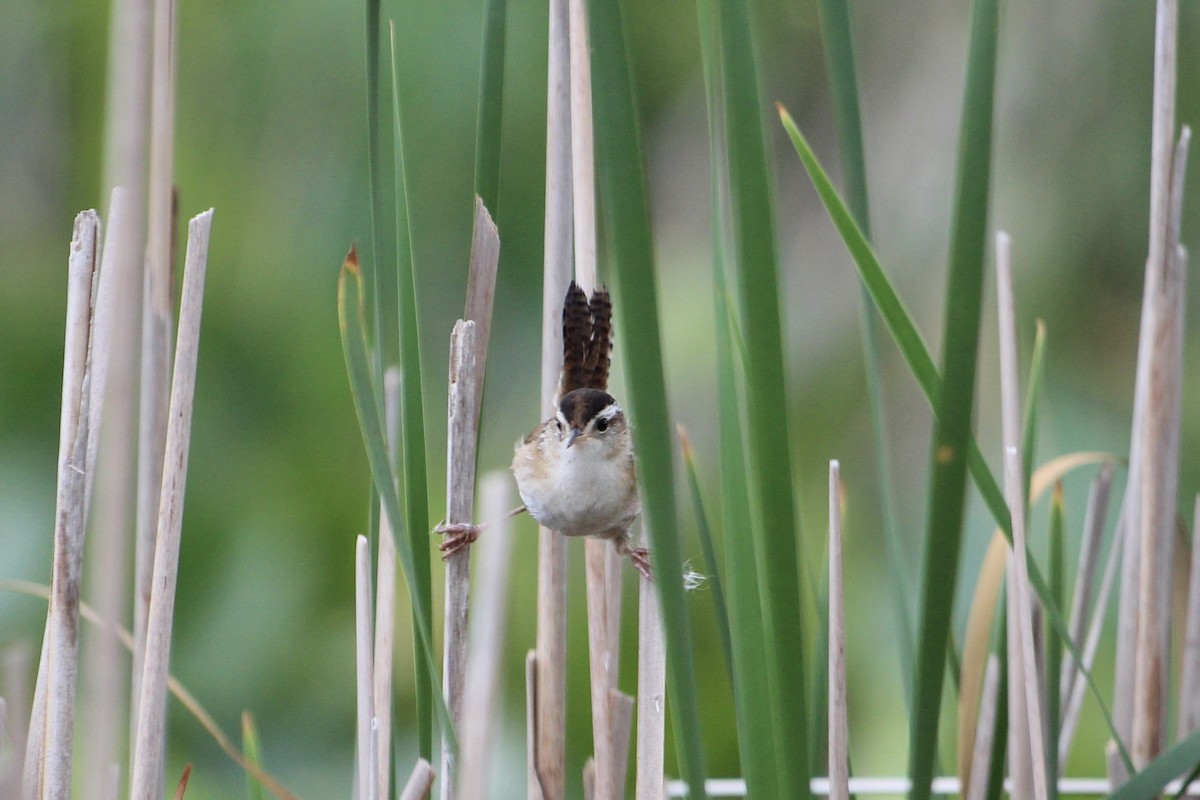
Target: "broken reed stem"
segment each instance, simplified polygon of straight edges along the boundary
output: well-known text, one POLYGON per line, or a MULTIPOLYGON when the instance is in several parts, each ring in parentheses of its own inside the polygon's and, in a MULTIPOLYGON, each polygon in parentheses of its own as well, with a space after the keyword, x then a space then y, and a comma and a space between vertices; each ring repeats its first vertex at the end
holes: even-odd
POLYGON ((172 380, 164 463, 154 558, 153 585, 146 630, 146 647, 139 698, 131 793, 132 800, 156 800, 162 795, 169 657, 172 631, 184 496, 185 492, 205 274, 213 210, 209 209, 189 222, 176 354, 172 380))
POLYGON ((100 221, 95 211, 82 211, 76 218, 69 259, 66 323, 52 578, 43 663, 45 670, 45 728, 38 782, 44 797, 67 798, 70 793, 78 661, 79 604, 86 508, 86 486, 90 470, 87 458, 89 432, 89 344, 92 318, 94 280, 99 262, 100 221))
MULTIPOLYGON (((379 532, 376 585, 373 663, 373 712, 376 723, 375 789, 379 798, 389 798, 391 771, 392 736, 393 675, 396 587, 396 552, 395 533, 381 503, 379 513, 379 532)), ((394 366, 386 369, 384 376, 385 423, 389 448, 388 453, 394 471, 399 451, 399 427, 401 376, 399 368, 394 366)))
MULTIPOLYGON (((1081 547, 1074 588, 1069 625, 1070 640, 1078 647, 1083 638, 1092 606, 1092 594, 1106 519, 1114 469, 1113 464, 1106 464, 1100 470, 1091 485, 1082 536, 1081 547)), ((1070 697, 1076 675, 1073 652, 1069 649, 1065 652, 1061 668, 1059 697, 1064 701, 1070 697)), ((1097 613, 1103 613, 1103 609, 1097 609, 1097 613)), ((1050 732, 1055 736, 1060 732, 1050 732)))
POLYGON ((1036 662, 1025 531, 1025 500, 1021 448, 1022 435, 1016 329, 1009 236, 1001 231, 997 236, 997 283, 1005 479, 1006 494, 1012 520, 1014 558, 1010 561, 1013 579, 1010 583, 1010 606, 1014 599, 1017 616, 1016 642, 1010 637, 1009 648, 1019 643, 1020 662, 1014 667, 1022 672, 1024 696, 1017 699, 1024 704, 1023 719, 1027 727, 1028 763, 1032 775, 1033 795, 1038 800, 1046 800, 1048 793, 1045 759, 1044 733, 1039 686, 1039 675, 1036 662))
MULTIPOLYGON (((132 444, 136 439, 138 349, 141 317, 141 246, 144 234, 135 239, 131 193, 118 186, 112 190, 99 281, 92 346, 93 368, 89 454, 94 480, 89 480, 89 497, 94 487, 96 502, 87 501, 88 508, 94 508, 84 578, 92 602, 107 620, 120 620, 128 615, 131 541, 136 466, 132 444)), ((84 683, 81 689, 81 726, 89 733, 81 752, 84 785, 104 786, 118 757, 125 763, 123 740, 128 729, 127 676, 123 651, 114 637, 88 635, 84 642, 84 683)), ((140 193, 142 214, 145 206, 143 189, 140 193)), ((148 46, 142 43, 129 49, 138 50, 148 46)))
POLYGON ((847 690, 845 668, 845 617, 842 566, 842 519, 840 503, 840 465, 836 459, 829 462, 828 513, 829 526, 828 651, 828 754, 829 800, 849 800, 849 767, 847 690))
POLYGON ((1196 496, 1193 517, 1193 534, 1188 595, 1180 679, 1177 735, 1180 739, 1200 727, 1200 538, 1196 537, 1200 529, 1200 495, 1196 496))
MULTIPOLYGON (((1152 198, 1152 230, 1162 228, 1163 248, 1161 255, 1153 249, 1147 263, 1146 304, 1142 322, 1144 338, 1139 349, 1139 360, 1147 359, 1147 398, 1142 435, 1142 448, 1139 587, 1137 635, 1135 651, 1131 754, 1135 768, 1141 768, 1157 757, 1165 745, 1169 687, 1170 593, 1178 482, 1186 255, 1179 243, 1179 210, 1190 132, 1185 127, 1173 157, 1168 147, 1166 163, 1152 163, 1152 170, 1165 172, 1167 203, 1157 206, 1152 198)), ((1158 37, 1171 40, 1155 47, 1170 50, 1169 65, 1162 69, 1171 75, 1162 81, 1174 85, 1174 34, 1178 3, 1160 3, 1158 37)), ((1155 115, 1155 136, 1160 121, 1155 115)))
POLYGON ((423 800, 428 796, 436 775, 430 763, 422 758, 417 761, 409 778, 399 795, 398 800, 423 800))
POLYGON ((356 735, 356 783, 358 800, 377 800, 376 772, 374 768, 374 751, 377 746, 373 691, 374 684, 372 651, 371 562, 369 542, 365 536, 357 535, 355 543, 355 597, 356 685, 357 714, 356 735))
MULTIPOLYGON (((450 347, 446 524, 471 523, 473 516, 473 502, 475 475, 476 427, 478 412, 476 385, 481 378, 475 347, 476 326, 473 321, 460 320, 454 325, 450 347)), ((469 545, 445 559, 445 600, 443 689, 455 730, 461 730, 464 717, 464 690, 467 665, 467 653, 470 550, 469 545)), ((450 749, 444 739, 441 766, 441 797, 445 800, 455 797, 454 786, 457 779, 450 749)))
MULTIPOLYGON (((447 524, 471 523, 474 516, 477 440, 488 343, 500 248, 498 232, 481 200, 476 196, 475 213, 465 315, 466 319, 457 321, 451 336, 448 399, 447 524)), ((464 723, 465 680, 468 668, 468 628, 470 577, 470 546, 446 558, 443 689, 455 729, 459 731, 464 723)), ((458 796, 455 788, 458 780, 448 743, 443 741, 441 768, 441 797, 445 800, 458 796)))
POLYGON ((512 553, 511 517, 504 515, 511 502, 508 475, 498 470, 483 477, 480 489, 483 520, 497 520, 475 546, 478 575, 473 612, 469 627, 469 654, 464 694, 464 706, 470 710, 463 720, 460 730, 462 755, 459 762, 456 792, 459 797, 477 800, 486 797, 490 764, 489 757, 494 745, 496 697, 501 669, 500 663, 507 623, 507 594, 512 553))
POLYGON ((1083 700, 1086 683, 1082 678, 1081 670, 1091 670, 1098 647, 1105 619, 1105 613, 1115 580, 1123 546, 1123 537, 1128 535, 1126 525, 1118 524, 1110 550, 1082 653, 1082 665, 1075 665, 1070 695, 1064 695, 1062 726, 1058 741, 1060 770, 1065 768, 1083 700))
MULTIPOLYGON (((1146 575, 1167 576, 1157 564, 1158 554, 1170 546, 1168 533, 1160 530, 1166 508, 1159 505, 1169 491, 1173 497, 1175 483, 1162 474, 1164 455, 1153 424, 1163 422, 1161 401, 1155 399, 1154 372, 1168 368, 1155 338, 1162 318, 1161 295, 1172 249, 1168 236, 1171 172, 1171 147, 1175 123, 1176 40, 1177 0, 1161 0, 1157 3, 1151 145, 1151 175, 1149 243, 1139 337, 1129 471, 1124 522, 1131 534, 1126 537, 1118 628, 1118 648, 1114 694, 1114 714, 1119 734, 1131 744, 1133 766, 1140 767, 1161 736, 1159 728, 1165 662, 1161 658, 1164 649, 1165 619, 1159 609, 1142 610, 1143 598, 1155 596, 1154 588, 1145 584, 1146 575), (1147 565, 1140 563, 1147 553, 1155 553, 1147 565), (1144 629, 1143 621, 1151 624, 1154 629, 1144 629)), ((1109 769, 1114 784, 1125 778, 1123 769, 1109 769)))
POLYGON ((661 612, 657 589, 650 581, 639 580, 638 618, 637 723, 635 797, 639 800, 657 800, 664 797, 664 746, 666 707, 665 679, 666 661, 661 612))
POLYGON ((998 706, 1000 667, 998 656, 989 653, 986 664, 973 748, 971 755, 971 768, 969 784, 966 789, 965 800, 985 800, 995 733, 995 724, 998 706))
MULTIPOLYGON (((562 363, 561 305, 570 277, 572 254, 570 101, 568 18, 568 0, 549 0, 546 194, 542 324, 541 420, 553 415, 562 363)), ((565 787, 566 617, 567 570, 566 543, 558 534, 541 526, 539 530, 538 607, 535 665, 536 669, 533 730, 536 738, 533 749, 535 779, 528 783, 529 800, 563 800, 565 787)))
MULTIPOLYGON (((131 676, 131 720, 138 721, 154 563, 171 386, 173 246, 176 215, 173 186, 175 87, 176 0, 155 0, 152 25, 150 106, 149 169, 146 200, 147 218, 143 293, 138 438, 138 472, 135 545, 134 630, 135 643, 131 676)), ((136 750, 136 726, 131 726, 130 759, 136 750)))

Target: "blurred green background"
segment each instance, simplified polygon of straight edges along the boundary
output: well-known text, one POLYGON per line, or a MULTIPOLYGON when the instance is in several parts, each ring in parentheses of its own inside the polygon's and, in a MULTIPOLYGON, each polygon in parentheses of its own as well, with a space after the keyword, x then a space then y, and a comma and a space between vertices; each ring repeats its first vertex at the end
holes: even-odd
MULTIPOLYGON (((172 670, 231 733, 243 708, 258 716, 265 766, 305 798, 347 796, 351 782, 354 708, 352 542, 367 525, 367 472, 338 339, 334 292, 337 268, 351 241, 370 246, 362 3, 182 2, 179 14, 176 174, 182 218, 215 206, 182 551, 172 670)), ((1035 317, 1047 321, 1049 341, 1039 460, 1081 448, 1126 452, 1147 225, 1153 3, 1115 0, 1019 1, 1002 7, 992 222, 1013 234, 1019 319, 1027 352, 1035 317)), ((108 3, 6 0, 0 34, 0 576, 49 581, 67 244, 77 210, 107 205, 102 175, 108 3)), ((825 462, 839 457, 848 494, 847 548, 851 741, 856 773, 901 774, 905 764, 906 720, 887 585, 860 353, 858 295, 854 269, 772 117, 790 370, 791 414, 810 575, 822 572, 825 462)), ((876 248, 936 351, 969 10, 967 2, 875 2, 853 4, 876 248)), ((626 3, 653 208, 668 381, 674 415, 692 431, 705 480, 715 478, 714 378, 705 115, 695 10, 689 3, 626 3)), ((396 22, 407 142, 430 456, 431 520, 442 518, 448 334, 463 305, 471 217, 474 129, 482 2, 384 2, 396 22)), ((480 455, 483 469, 506 469, 513 441, 538 423, 546 63, 544 3, 510 0, 502 172, 497 220, 503 242, 480 455)), ((752 2, 766 101, 786 104, 836 177, 838 160, 815 2, 752 2)), ((523 797, 523 653, 534 644, 536 537, 527 519, 518 530, 504 677, 505 728, 496 735, 497 797, 523 797)), ((885 386, 900 510, 915 578, 926 497, 929 411, 891 345, 884 349, 885 386)), ((692 594, 709 768, 714 777, 738 774, 732 709, 706 588, 692 594)), ((226 797, 241 791, 242 776, 186 712, 171 706, 171 775, 195 761, 189 798, 226 797)), ((572 546, 569 776, 577 776, 590 746, 581 546, 572 546)), ((1200 6, 1185 2, 1181 16, 1178 120, 1194 121, 1200 100, 1200 6)), ((994 314, 989 301, 983 339, 977 430, 993 465, 999 456, 994 314)), ((44 604, 0 594, 0 647, 39 642, 44 604)), ((1189 512, 1200 474, 1191 456, 1200 440, 1195 371, 1185 382, 1180 507, 1189 512)), ((991 526, 973 499, 964 581, 969 586, 991 526)), ((1100 770, 1100 735, 1085 720, 1072 772, 1100 770)), ((412 719, 411 659, 403 652, 397 666, 400 725, 412 719)), ((1068 526, 1076 548, 1087 478, 1068 482, 1068 526)), ((1184 243, 1197 241, 1200 178, 1192 177, 1185 206, 1184 243)), ((634 688, 633 610, 626 612, 623 688, 634 688)), ((703 573, 687 503, 680 503, 690 553, 703 573)), ((400 730, 400 771, 416 756, 410 734, 400 730)), ((615 394, 621 395, 622 342, 617 342, 615 394)), ((744 546, 744 531, 726 531, 726 546, 744 546)), ((1037 513, 1033 534, 1044 539, 1045 513, 1037 513)))

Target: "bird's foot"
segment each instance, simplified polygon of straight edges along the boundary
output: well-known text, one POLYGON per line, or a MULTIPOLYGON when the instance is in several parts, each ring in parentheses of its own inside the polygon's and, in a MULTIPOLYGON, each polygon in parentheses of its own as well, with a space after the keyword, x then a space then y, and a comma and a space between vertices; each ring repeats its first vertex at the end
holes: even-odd
POLYGON ((483 526, 470 523, 449 523, 443 522, 435 527, 434 531, 446 537, 439 546, 444 561, 463 550, 478 539, 483 526))
POLYGON ((615 542, 618 554, 627 555, 634 566, 647 581, 653 581, 648 549, 641 547, 631 547, 624 538, 617 538, 615 542))

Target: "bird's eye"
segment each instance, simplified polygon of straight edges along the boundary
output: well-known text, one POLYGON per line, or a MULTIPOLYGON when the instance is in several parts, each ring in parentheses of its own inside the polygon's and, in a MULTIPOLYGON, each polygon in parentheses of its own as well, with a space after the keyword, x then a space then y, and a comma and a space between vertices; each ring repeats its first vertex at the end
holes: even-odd
POLYGON ((555 422, 557 428, 560 433, 564 431, 564 426, 561 420, 556 419, 555 422))
POLYGON ((598 432, 602 432, 606 431, 608 427, 608 423, 607 419, 602 418, 596 421, 595 427, 598 432))

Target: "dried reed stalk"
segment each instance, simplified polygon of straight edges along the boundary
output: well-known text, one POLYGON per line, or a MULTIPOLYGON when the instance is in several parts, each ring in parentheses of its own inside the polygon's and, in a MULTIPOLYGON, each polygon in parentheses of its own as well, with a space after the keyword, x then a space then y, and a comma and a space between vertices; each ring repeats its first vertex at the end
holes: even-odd
MULTIPOLYGON (((99 264, 100 219, 95 211, 85 211, 77 215, 70 249, 55 522, 52 580, 43 659, 45 695, 44 740, 39 744, 38 793, 45 798, 65 798, 70 796, 74 722, 78 667, 78 635, 84 530, 86 521, 86 486, 90 472, 87 456, 89 433, 89 343, 92 327, 94 282, 99 264)), ((32 789, 27 780, 26 793, 32 789)))
MULTIPOLYGON (((473 503, 475 476, 476 426, 479 411, 477 403, 476 385, 481 379, 475 346, 476 327, 473 321, 460 320, 454 325, 450 346, 447 482, 447 524, 470 523, 473 518, 473 503)), ((470 548, 463 548, 446 559, 443 689, 455 729, 460 731, 464 718, 463 695, 467 665, 468 608, 470 548)), ((445 800, 455 797, 456 770, 448 742, 443 739, 441 797, 445 800)))
POLYGON ((1200 727, 1200 539, 1195 535, 1200 529, 1200 495, 1196 497, 1193 519, 1193 536, 1190 567, 1190 574, 1183 648, 1181 656, 1181 677, 1180 681, 1177 735, 1181 738, 1200 727))
MULTIPOLYGON (((1151 146, 1151 187, 1149 244, 1139 338, 1129 472, 1123 520, 1131 535, 1126 536, 1122 570, 1113 712, 1118 734, 1131 745, 1134 767, 1140 767, 1161 744, 1165 670, 1166 605, 1145 579, 1167 580, 1161 561, 1170 545, 1169 525, 1173 523, 1176 467, 1166 421, 1170 415, 1161 392, 1170 392, 1165 372, 1170 371, 1170 357, 1158 337, 1165 332, 1163 297, 1173 248, 1167 231, 1171 189, 1171 144, 1174 137, 1177 0, 1160 0, 1157 6, 1151 146), (1155 608, 1142 608, 1150 600, 1155 608)), ((1109 769, 1114 785, 1126 777, 1123 767, 1109 769)))
MULTIPOLYGON (((379 514, 379 531, 377 564, 374 631, 372 703, 376 726, 375 781, 377 795, 382 798, 390 797, 392 736, 393 675, 396 587, 396 552, 395 533, 381 503, 379 514)), ((384 387, 385 423, 388 441, 388 453, 394 470, 399 451, 399 426, 401 375, 398 366, 385 369, 384 387)))
MULTIPOLYGON (((594 795, 597 800, 616 800, 623 792, 629 729, 618 727, 613 713, 616 708, 629 705, 617 691, 618 652, 620 607, 619 561, 614 558, 613 548, 603 541, 587 539, 585 549, 594 762, 594 795), (614 569, 618 575, 609 577, 614 569)), ((586 3, 582 0, 569 0, 571 161, 576 282, 589 294, 597 283, 596 220, 590 49, 586 3)))
POLYGON ((422 758, 417 761, 411 774, 399 796, 399 800, 424 800, 429 793, 436 775, 430 763, 422 758))
MULTIPOLYGON (((1092 594, 1105 524, 1114 468, 1113 464, 1105 464, 1093 481, 1090 489, 1082 536, 1080 555, 1077 569, 1068 631, 1072 642, 1078 647, 1082 641, 1091 608, 1092 594)), ((1064 655, 1059 678, 1060 683, 1059 698, 1069 699, 1077 672, 1072 651, 1068 650, 1064 655)), ((1059 732, 1050 732, 1056 736, 1059 732)))
MULTIPOLYGON (((1017 729, 1022 721, 1027 729, 1021 735, 1026 738, 1028 767, 1032 780, 1033 797, 1044 800, 1048 797, 1043 720, 1039 687, 1039 673, 1035 658, 1033 619, 1028 571, 1025 531, 1025 511, 1026 507, 1021 448, 1022 435, 1016 329, 1009 236, 1002 232, 997 234, 997 288, 999 316, 999 333, 1005 477, 1005 491, 1012 520, 1013 542, 1013 557, 1010 561, 1009 608, 1016 611, 1016 636, 1009 639, 1009 649, 1020 657, 1009 673, 1020 673, 1023 696, 1017 692, 1017 704, 1022 705, 1021 714, 1010 719, 1017 729)), ((1018 764, 1020 760, 1011 753, 1009 758, 1018 764)), ((1014 768, 1014 782, 1019 777, 1014 768)))
POLYGON ((155 800, 162 796, 168 672, 184 498, 207 256, 213 211, 209 209, 189 222, 175 361, 172 380, 164 463, 154 558, 153 587, 146 628, 146 646, 141 683, 133 763, 131 798, 135 800, 155 800))
MULTIPOLYGON (((113 272, 123 310, 115 320, 110 358, 112 376, 105 405, 96 473, 97 490, 85 582, 93 603, 107 620, 124 619, 129 612, 129 551, 134 523, 137 464, 136 454, 144 244, 146 240, 149 157, 152 8, 151 0, 115 0, 111 5, 108 47, 104 186, 114 188, 109 209, 103 273, 113 272), (111 264, 107 263, 110 245, 115 253, 111 264), (116 199, 119 186, 123 200, 116 199)), ((82 753, 84 782, 96 786, 118 756, 118 742, 128 728, 129 694, 123 654, 114 637, 86 638, 82 715, 89 736, 82 753)), ((125 764, 128 753, 119 754, 125 764)))
MULTIPOLYGON (((469 523, 473 520, 478 427, 500 246, 497 230, 481 200, 477 197, 467 293, 466 319, 456 323, 451 337, 449 389, 447 483, 447 523, 469 523)), ((459 731, 464 721, 465 682, 468 666, 468 625, 470 570, 470 548, 463 548, 446 559, 443 687, 455 729, 459 731)), ((441 797, 445 800, 458 796, 455 791, 457 780, 451 761, 452 752, 443 741, 441 797)))
MULTIPOLYGON (((554 413, 562 358, 561 305, 570 276, 572 248, 570 106, 568 14, 567 0, 549 0, 549 27, 545 241, 543 282, 541 406, 543 420, 554 413)), ((529 800, 562 800, 565 789, 565 749, 567 544, 553 530, 539 528, 538 618, 536 640, 535 719, 531 721, 535 738, 533 755, 536 779, 528 783, 529 800)))
MULTIPOLYGON (((1173 135, 1169 127, 1165 161, 1159 162, 1156 149, 1151 172, 1163 171, 1166 185, 1151 188, 1166 192, 1166 202, 1159 206, 1152 195, 1152 229, 1160 229, 1161 243, 1151 237, 1152 249, 1147 265, 1146 307, 1150 314, 1143 314, 1143 340, 1139 346, 1139 369, 1143 358, 1148 361, 1147 398, 1142 435, 1142 449, 1138 626, 1135 650, 1131 757, 1138 770, 1157 757, 1165 745, 1169 688, 1170 596, 1178 482, 1186 255, 1179 243, 1180 213, 1190 131, 1185 127, 1172 157, 1169 138, 1173 135), (1154 249, 1159 243, 1163 248, 1162 255, 1154 249)), ((1164 62, 1173 106, 1175 28, 1178 14, 1177 3, 1160 2, 1156 50, 1169 51, 1167 55, 1155 54, 1164 62)), ((1156 112, 1154 136, 1158 136, 1159 116, 1156 112)), ((1156 63, 1156 107, 1159 101, 1156 63)), ((1173 128, 1173 109, 1169 119, 1173 128)))
MULTIPOLYGON (((144 223, 136 226, 131 218, 139 210, 130 203, 134 194, 118 186, 112 190, 100 274, 92 345, 93 377, 91 381, 89 463, 95 464, 88 481, 88 497, 95 488, 95 501, 85 572, 92 603, 109 621, 123 619, 128 612, 131 538, 136 467, 132 443, 136 441, 138 342, 141 316, 141 244, 144 239, 144 223)), ((118 758, 118 745, 127 730, 128 703, 126 670, 122 648, 113 636, 84 636, 84 683, 81 689, 81 719, 89 734, 82 749, 84 784, 106 785, 113 761, 118 758)), ((145 190, 138 191, 144 216, 145 190)))
POLYGON ((984 672, 983 685, 978 713, 978 719, 971 758, 971 768, 969 782, 964 800, 985 800, 995 733, 995 725, 998 706, 999 684, 999 658, 994 654, 989 654, 984 672))
POLYGON ((22 644, 15 644, 5 649, 0 670, 0 696, 5 699, 6 711, 7 751, 9 755, 7 761, 0 761, 0 797, 19 797, 21 774, 26 743, 26 726, 30 716, 30 688, 27 676, 31 674, 30 669, 31 656, 28 648, 22 644))
POLYGON ((665 680, 666 662, 661 613, 657 589, 648 581, 641 580, 639 584, 639 607, 637 713, 636 768, 635 784, 637 800, 657 800, 664 797, 664 745, 666 706, 665 680))
POLYGON ((1105 617, 1105 612, 1117 572, 1117 567, 1123 547, 1122 540, 1127 530, 1123 523, 1118 525, 1097 596, 1095 607, 1082 653, 1082 666, 1076 665, 1070 695, 1062 695, 1063 703, 1062 726, 1058 741, 1060 769, 1065 767, 1081 709, 1086 682, 1082 678, 1080 670, 1091 670, 1098 647, 1105 617))
POLYGON ((829 629, 828 652, 828 774, 830 783, 829 796, 832 800, 849 800, 849 768, 847 692, 845 668, 845 616, 842 567, 842 518, 840 502, 840 466, 838 461, 830 460, 829 467, 828 505, 829 535, 829 552, 828 619, 829 629))
POLYGON ((495 702, 501 670, 500 663, 507 622, 507 593, 512 552, 511 518, 503 515, 510 503, 509 477, 501 471, 483 476, 480 489, 483 520, 497 520, 474 547, 477 551, 478 577, 473 614, 469 627, 469 659, 464 692, 464 707, 471 710, 463 719, 460 731, 462 756, 459 765, 456 790, 459 797, 481 800, 487 796, 489 761, 495 727, 495 702))
MULTIPOLYGON (((138 443, 138 471, 135 544, 134 635, 135 642, 131 678, 131 720, 138 720, 154 565, 171 387, 173 247, 176 212, 173 194, 173 172, 175 93, 176 0, 154 0, 150 99, 151 113, 144 284, 143 292, 138 443)), ((130 753, 136 752, 136 726, 132 726, 130 753)))
POLYGON ((374 715, 374 687, 372 647, 373 643, 372 624, 372 602, 371 595, 372 573, 369 542, 365 536, 356 536, 355 564, 356 698, 357 702, 356 727, 356 796, 358 800, 378 800, 377 772, 374 767, 377 744, 377 731, 374 715))

